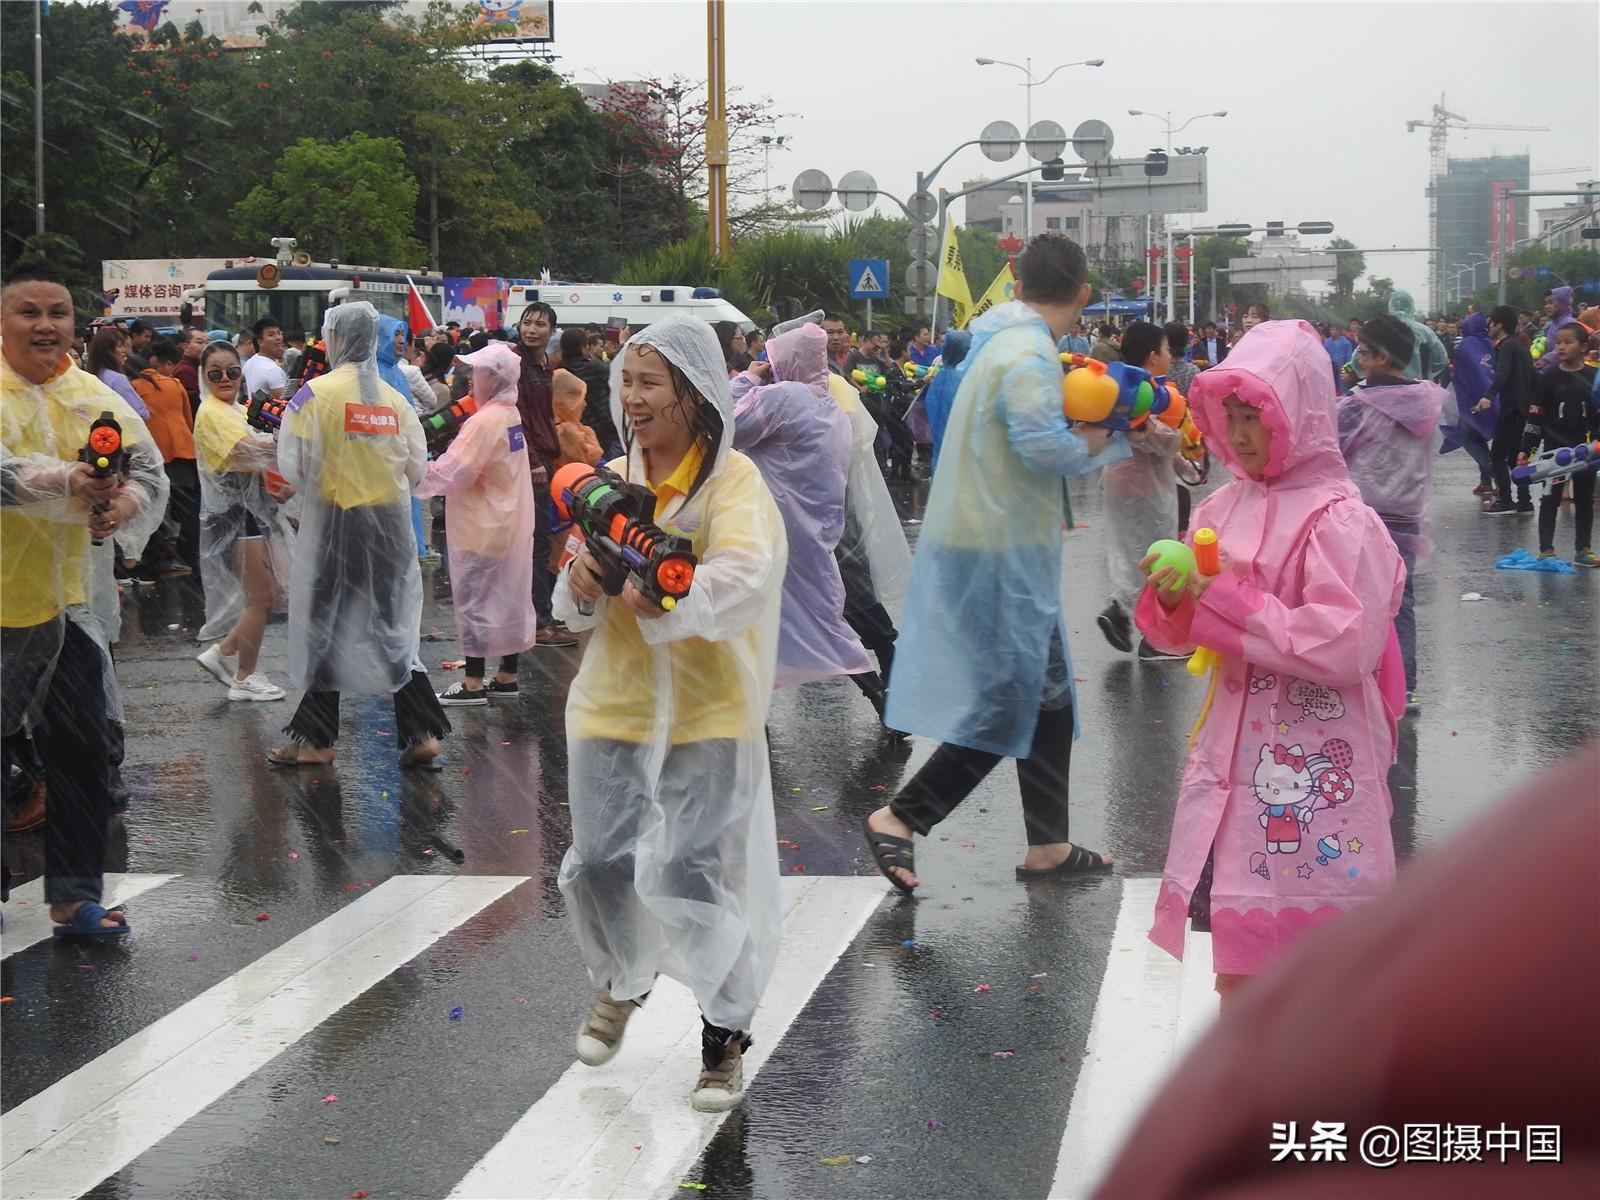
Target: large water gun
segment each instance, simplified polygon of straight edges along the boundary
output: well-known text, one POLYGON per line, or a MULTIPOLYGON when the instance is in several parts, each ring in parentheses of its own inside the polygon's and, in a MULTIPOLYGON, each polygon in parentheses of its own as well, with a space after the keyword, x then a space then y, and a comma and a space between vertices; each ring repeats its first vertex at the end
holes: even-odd
POLYGON ((908 361, 901 366, 906 379, 913 382, 928 382, 939 372, 939 366, 937 362, 930 366, 913 363, 908 361))
MULTIPOLYGON (((1151 571, 1167 566, 1173 567, 1177 572, 1180 586, 1186 583, 1191 573, 1198 570, 1204 576, 1216 576, 1220 571, 1220 554, 1216 531, 1208 526, 1195 531, 1192 548, 1177 540, 1165 539, 1153 543, 1146 553, 1158 555, 1151 571)), ((1221 656, 1216 650, 1202 646, 1197 648, 1186 664, 1190 675, 1202 676, 1221 663, 1221 656)))
POLYGON ((851 379, 865 390, 873 392, 884 392, 888 384, 888 380, 882 372, 871 371, 858 367, 851 372, 851 379))
MULTIPOLYGON (((80 449, 78 460, 89 465, 93 474, 99 478, 125 475, 127 470, 127 455, 121 426, 111 411, 106 410, 91 424, 85 446, 80 449)), ((109 510, 110 502, 101 502, 93 507, 93 512, 102 513, 109 510)), ((92 538, 93 544, 98 547, 103 544, 103 538, 92 538)))
POLYGON ((600 567, 602 591, 608 596, 620 595, 624 584, 631 580, 642 595, 668 612, 690 591, 697 562, 688 539, 664 532, 652 519, 657 497, 644 485, 629 483, 604 466, 592 467, 584 463, 571 463, 557 471, 551 482, 551 494, 561 519, 571 521, 583 535, 590 553, 600 567))
POLYGON ((306 345, 295 367, 294 382, 302 384, 325 374, 330 370, 324 342, 314 337, 307 339, 306 345))
POLYGON ((1582 443, 1573 447, 1564 447, 1544 452, 1533 460, 1520 455, 1518 465, 1512 470, 1512 477, 1517 483, 1525 485, 1561 480, 1585 470, 1600 468, 1600 439, 1592 443, 1582 443))
POLYGON ((1169 426, 1178 427, 1187 411, 1187 405, 1182 396, 1165 378, 1152 377, 1149 372, 1122 362, 1107 363, 1079 353, 1063 352, 1059 358, 1068 369, 1062 383, 1064 411, 1069 420, 1116 430, 1137 429, 1151 416, 1156 416, 1169 426))
POLYGON ((269 389, 260 389, 252 397, 246 411, 246 423, 253 428, 274 435, 280 432, 283 416, 288 404, 287 399, 275 398, 269 389))
POLYGON ((465 423, 478 409, 477 400, 469 394, 446 407, 423 418, 421 423, 429 452, 436 456, 444 452, 465 423))

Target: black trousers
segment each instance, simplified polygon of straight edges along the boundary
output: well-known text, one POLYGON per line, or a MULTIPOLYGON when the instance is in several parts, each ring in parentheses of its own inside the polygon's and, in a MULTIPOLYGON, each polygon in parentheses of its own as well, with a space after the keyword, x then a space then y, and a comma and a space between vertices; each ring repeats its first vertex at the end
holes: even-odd
POLYGON ((552 547, 553 512, 549 489, 549 480, 554 474, 553 463, 544 463, 545 481, 534 481, 535 526, 532 552, 533 562, 532 598, 534 603, 537 625, 541 630, 547 627, 553 622, 552 597, 555 578, 549 570, 552 547))
POLYGON ((170 485, 168 512, 177 525, 176 559, 196 572, 199 568, 200 493, 196 463, 194 459, 175 459, 165 466, 170 485))
MULTIPOLYGON (((1028 845, 1033 846, 1071 841, 1068 832, 1069 774, 1074 722, 1072 706, 1041 711, 1028 757, 1016 761, 1028 845)), ((919 834, 925 835, 948 816, 1003 758, 999 755, 947 743, 941 745, 889 805, 892 812, 919 834)))
MULTIPOLYGON (((475 678, 484 678, 486 669, 486 659, 482 657, 466 656, 465 661, 465 676, 475 678)), ((517 675, 519 663, 519 655, 514 653, 500 657, 499 672, 501 673, 517 675)))
POLYGON ((890 615, 879 600, 875 590, 866 548, 859 525, 847 511, 844 529, 835 553, 845 591, 843 615, 866 649, 877 657, 884 688, 890 684, 897 630, 890 615))
MULTIPOLYGON (((451 728, 426 673, 415 670, 408 681, 393 694, 397 741, 402 751, 429 737, 444 737, 451 728)), ((334 746, 338 733, 340 692, 332 691, 306 692, 285 731, 298 742, 303 742, 318 750, 334 746)))
MULTIPOLYGON (((34 747, 44 767, 49 813, 45 834, 45 899, 51 904, 101 900, 110 808, 108 737, 102 653, 87 634, 69 621, 64 623, 59 653, 51 656, 57 634, 55 624, 2 631, 6 730, 16 733, 26 712, 31 728, 34 747), (26 711, 35 695, 39 702, 26 711)), ((9 746, 3 770, 9 775, 9 746)))
MULTIPOLYGON (((1499 503, 1513 504, 1511 471, 1519 455, 1525 422, 1521 412, 1502 401, 1491 449, 1491 465, 1499 503)), ((1527 484, 1517 484, 1516 503, 1532 504, 1527 484)))
MULTIPOLYGON (((1570 477, 1574 502, 1575 532, 1575 548, 1579 551, 1591 548, 1595 490, 1595 471, 1591 469, 1578 472, 1570 477)), ((1540 502, 1538 516, 1539 543, 1541 551, 1554 549, 1555 529, 1561 502, 1566 490, 1567 479, 1553 482, 1540 502)))

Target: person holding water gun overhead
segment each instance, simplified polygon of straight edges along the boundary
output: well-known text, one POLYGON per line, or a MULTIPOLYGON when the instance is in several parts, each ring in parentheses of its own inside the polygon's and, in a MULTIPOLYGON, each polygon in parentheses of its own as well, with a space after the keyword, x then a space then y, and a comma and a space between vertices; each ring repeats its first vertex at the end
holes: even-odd
POLYGON ((664 534, 689 540, 695 559, 687 592, 655 600, 632 579, 608 596, 605 571, 587 545, 561 570, 554 593, 555 612, 573 630, 593 630, 566 709, 572 842, 558 877, 596 998, 575 1039, 579 1061, 600 1067, 617 1053, 627 1024, 663 973, 691 989, 702 1014, 702 1067, 690 1103, 701 1111, 726 1111, 744 1098, 742 1062, 758 1002, 775 966, 781 930, 775 824, 765 726, 774 680, 787 549, 783 520, 754 462, 732 448, 735 423, 725 359, 713 328, 692 318, 674 315, 634 335, 614 362, 610 406, 627 454, 608 469, 655 494, 652 520, 664 534))
POLYGON ((1206 698, 1191 740, 1150 939, 1181 959, 1187 918, 1211 932, 1217 990, 1225 999, 1307 929, 1387 889, 1394 874, 1387 773, 1404 704, 1403 668, 1393 624, 1406 578, 1400 555, 1378 515, 1365 504, 1339 450, 1333 383, 1321 339, 1305 321, 1263 322, 1219 365, 1197 377, 1190 396, 1198 424, 1235 480, 1204 499, 1193 516, 1194 541, 1207 529, 1216 533, 1219 573, 1185 569, 1157 547, 1140 562, 1148 574, 1134 622, 1151 642, 1170 652, 1213 651, 1206 698))
POLYGON ((420 498, 447 497, 445 513, 455 622, 465 665, 465 677, 438 694, 442 706, 486 705, 490 698, 515 699, 518 694, 518 655, 535 643, 536 623, 532 597, 535 494, 527 464, 526 439, 516 401, 521 359, 507 343, 497 341, 462 358, 470 368, 476 410, 441 456, 431 462, 414 495, 420 498), (498 671, 486 685, 486 661, 498 656, 498 671))

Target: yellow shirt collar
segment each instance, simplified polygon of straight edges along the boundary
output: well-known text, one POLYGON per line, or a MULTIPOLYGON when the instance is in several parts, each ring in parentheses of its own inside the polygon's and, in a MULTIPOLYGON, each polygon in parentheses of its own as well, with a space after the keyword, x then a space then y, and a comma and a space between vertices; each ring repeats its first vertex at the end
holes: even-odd
POLYGON ((677 495, 687 497, 698 475, 704 460, 704 451, 698 438, 685 454, 673 472, 656 490, 658 512, 667 504, 673 495, 677 495))

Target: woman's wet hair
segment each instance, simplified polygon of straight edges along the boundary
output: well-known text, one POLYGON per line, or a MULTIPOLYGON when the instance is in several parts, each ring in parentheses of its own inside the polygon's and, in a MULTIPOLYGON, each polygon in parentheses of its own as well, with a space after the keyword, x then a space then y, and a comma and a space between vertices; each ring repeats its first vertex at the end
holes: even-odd
MULTIPOLYGON (((703 461, 686 499, 693 499, 711 473, 725 432, 724 422, 715 405, 700 394, 684 372, 654 344, 630 342, 629 347, 639 350, 649 349, 665 364, 676 402, 667 412, 682 420, 695 440, 702 443, 703 461)), ((632 438, 631 427, 624 423, 623 437, 625 454, 631 452, 632 438)))

